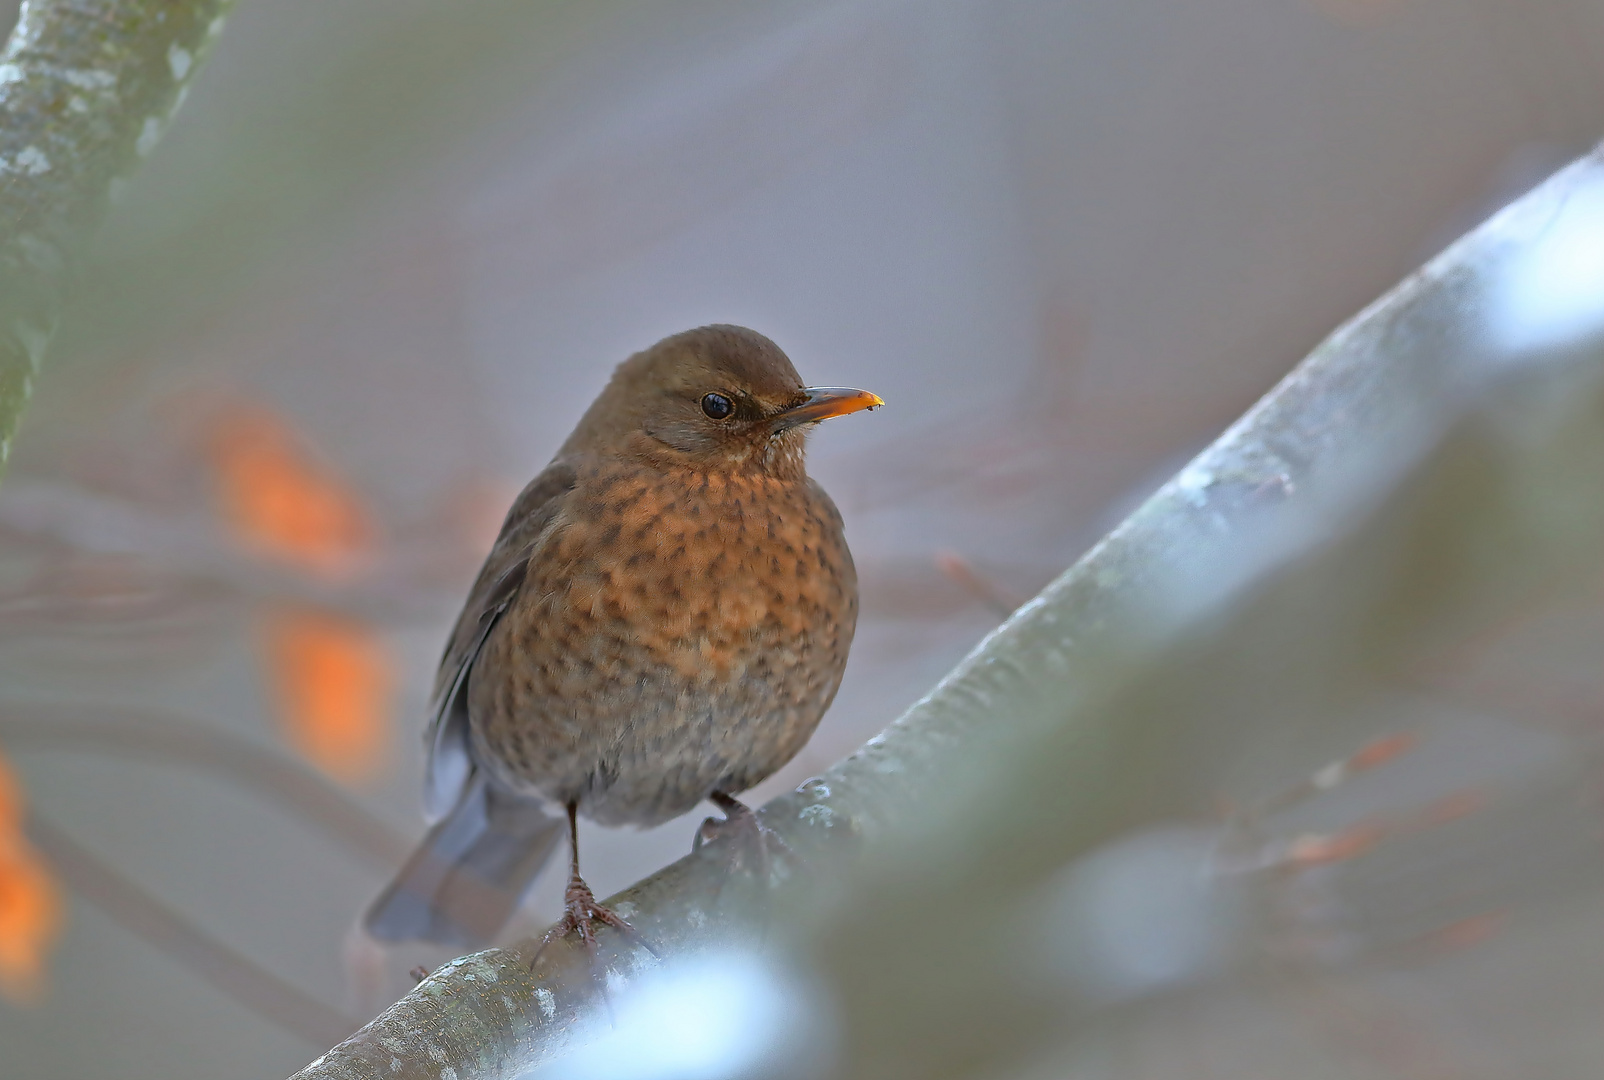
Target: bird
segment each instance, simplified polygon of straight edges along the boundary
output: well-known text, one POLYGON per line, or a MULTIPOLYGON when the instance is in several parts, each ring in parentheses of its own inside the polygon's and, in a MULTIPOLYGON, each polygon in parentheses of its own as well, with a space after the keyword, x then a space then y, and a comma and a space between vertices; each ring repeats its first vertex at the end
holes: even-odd
POLYGON ((431 825, 417 849, 366 911, 362 924, 374 939, 482 948, 503 928, 566 832, 570 857, 563 913, 545 940, 577 933, 594 954, 598 923, 637 937, 628 923, 598 901, 580 873, 578 817, 608 826, 651 827, 711 801, 732 822, 757 827, 754 813, 736 798, 790 761, 810 738, 840 687, 856 625, 859 590, 840 512, 804 466, 807 434, 825 419, 878 408, 883 399, 862 389, 805 386, 785 352, 761 333, 734 325, 709 325, 670 336, 624 360, 545 469, 517 496, 455 622, 437 672, 425 740, 424 812, 431 825))

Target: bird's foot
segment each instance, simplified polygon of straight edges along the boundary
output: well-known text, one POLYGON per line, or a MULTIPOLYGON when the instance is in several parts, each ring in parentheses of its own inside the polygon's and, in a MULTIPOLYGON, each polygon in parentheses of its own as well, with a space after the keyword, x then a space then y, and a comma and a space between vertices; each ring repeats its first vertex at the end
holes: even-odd
POLYGON ((529 963, 529 970, 533 969, 549 945, 577 932, 589 956, 592 972, 598 982, 605 984, 605 975, 599 963, 596 925, 600 924, 616 930, 632 944, 661 959, 660 955, 630 923, 596 899, 590 887, 576 874, 570 877, 564 896, 564 913, 561 919, 546 932, 529 963))
POLYGON ((723 819, 706 818, 693 838, 693 851, 700 850, 704 844, 726 836, 730 837, 726 857, 729 872, 745 869, 750 858, 760 881, 765 887, 771 884, 775 852, 794 863, 803 862, 790 845, 753 810, 738 800, 721 792, 715 792, 708 797, 725 815, 723 819))

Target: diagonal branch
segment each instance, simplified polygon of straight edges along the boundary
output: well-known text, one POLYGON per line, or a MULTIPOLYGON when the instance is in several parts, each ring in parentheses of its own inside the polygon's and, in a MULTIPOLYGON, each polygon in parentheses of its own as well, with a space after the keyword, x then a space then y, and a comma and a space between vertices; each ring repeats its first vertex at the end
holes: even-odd
POLYGON ((317 1046, 344 1037, 357 1023, 262 968, 226 944, 197 929, 192 922, 153 897, 38 815, 31 815, 27 825, 28 836, 70 887, 117 923, 175 959, 202 978, 247 1007, 317 1046))
MULTIPOLYGON (((779 890, 772 920, 790 963, 811 969, 839 1019, 844 1076, 1012 1075, 1019 1056, 1078 1020, 1072 993, 1025 977, 1040 958, 1014 938, 1036 929, 1021 898, 1042 897, 1060 868, 1130 828, 1208 817, 1207 764, 1315 722, 1359 728, 1353 695, 1383 687, 1416 659, 1557 582, 1593 571, 1604 542, 1604 341, 1542 353, 1498 352, 1481 321, 1500 276, 1532 252, 1579 193, 1604 191, 1604 158, 1596 154, 1572 166, 1465 238, 1334 334, 1233 427, 1038 597, 1019 610, 920 702, 854 755, 762 809, 765 819, 830 890, 779 890)), ((558 1055, 604 1012, 581 957, 553 948, 531 973, 529 945, 466 956, 436 973, 358 1033, 297 1074, 296 1080, 477 1080, 516 1076, 558 1055)), ((609 901, 670 959, 750 938, 765 907, 725 886, 725 865, 704 847, 609 901)), ((641 958, 609 937, 603 951, 612 971, 632 975, 641 958)))
POLYGON ((162 714, 119 709, 113 717, 85 716, 86 708, 9 704, 0 707, 0 743, 80 750, 147 759, 164 766, 182 765, 208 772, 261 796, 293 815, 301 817, 384 873, 393 872, 409 854, 410 842, 355 801, 298 762, 217 727, 162 714))

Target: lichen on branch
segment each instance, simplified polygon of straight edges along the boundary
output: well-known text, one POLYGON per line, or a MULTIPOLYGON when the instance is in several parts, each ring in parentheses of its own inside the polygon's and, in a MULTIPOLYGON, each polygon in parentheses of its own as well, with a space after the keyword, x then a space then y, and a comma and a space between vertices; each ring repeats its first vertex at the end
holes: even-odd
POLYGON ((15 429, 58 321, 65 293, 89 238, 114 191, 153 150, 215 40, 233 0, 27 0, 0 60, 0 462, 8 456, 15 429))

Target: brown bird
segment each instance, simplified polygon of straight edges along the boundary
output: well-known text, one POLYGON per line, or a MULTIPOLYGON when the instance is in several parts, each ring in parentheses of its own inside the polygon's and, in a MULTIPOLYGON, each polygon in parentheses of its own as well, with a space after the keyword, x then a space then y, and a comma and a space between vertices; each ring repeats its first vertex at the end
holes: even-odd
POLYGON ((576 931, 591 945, 594 922, 629 928, 598 902, 579 874, 577 815, 608 825, 654 826, 711 799, 731 821, 753 819, 735 795, 767 778, 800 751, 834 698, 844 670, 857 615, 857 582, 838 510, 804 468, 805 435, 820 420, 878 407, 882 399, 861 390, 804 387, 787 356, 768 338, 745 328, 718 324, 674 335, 623 362, 546 469, 516 499, 448 641, 436 681, 425 784, 425 811, 435 824, 395 880, 369 908, 364 925, 377 938, 477 947, 498 933, 557 844, 565 815, 572 852, 564 915, 552 934, 576 931))

